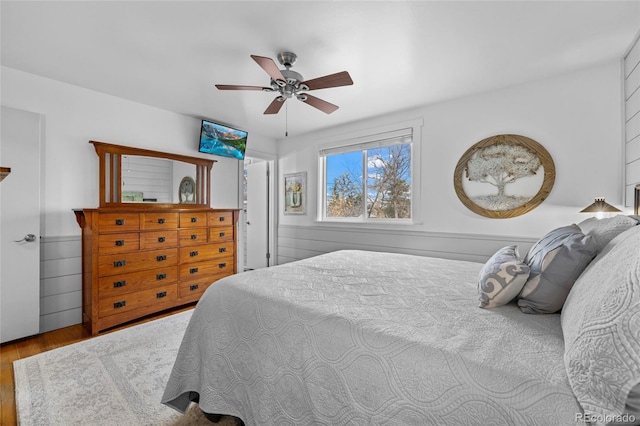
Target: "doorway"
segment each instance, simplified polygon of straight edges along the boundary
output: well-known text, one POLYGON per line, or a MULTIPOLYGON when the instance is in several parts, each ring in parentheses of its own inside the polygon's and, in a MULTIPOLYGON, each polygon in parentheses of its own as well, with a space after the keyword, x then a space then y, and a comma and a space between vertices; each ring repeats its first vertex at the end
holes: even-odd
POLYGON ((40 153, 43 135, 44 117, 39 114, 2 106, 1 111, 2 130, 0 140, 0 164, 11 169, 10 173, 0 184, 0 342, 5 342, 39 333, 40 327, 40 242, 41 226, 40 213, 41 157, 40 153))
POLYGON ((244 261, 243 270, 250 270, 273 266, 271 259, 275 259, 274 254, 273 239, 273 213, 274 161, 255 157, 247 157, 244 162, 243 185, 243 216, 242 225, 244 261))

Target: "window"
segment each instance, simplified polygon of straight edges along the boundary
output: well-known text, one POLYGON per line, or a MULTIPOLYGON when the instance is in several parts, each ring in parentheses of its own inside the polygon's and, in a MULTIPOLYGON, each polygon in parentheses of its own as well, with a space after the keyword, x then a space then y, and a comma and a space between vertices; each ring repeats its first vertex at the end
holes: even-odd
POLYGON ((350 144, 323 149, 319 152, 323 178, 322 220, 377 221, 408 221, 412 220, 413 182, 413 132, 411 128, 382 133, 355 140, 350 144))

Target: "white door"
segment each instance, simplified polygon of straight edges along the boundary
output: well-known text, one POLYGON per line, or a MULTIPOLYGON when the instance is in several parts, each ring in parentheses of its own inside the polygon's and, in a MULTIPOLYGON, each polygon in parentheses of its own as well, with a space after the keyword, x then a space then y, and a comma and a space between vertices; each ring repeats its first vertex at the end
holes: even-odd
POLYGON ((9 167, 12 171, 0 184, 0 343, 39 333, 40 301, 40 146, 41 134, 41 115, 3 106, 1 111, 0 166, 9 167))
POLYGON ((246 216, 247 228, 246 249, 247 256, 246 263, 246 268, 253 269, 257 269, 269 266, 268 260, 269 254, 269 188, 268 165, 268 161, 264 161, 246 165, 247 181, 247 195, 246 216))

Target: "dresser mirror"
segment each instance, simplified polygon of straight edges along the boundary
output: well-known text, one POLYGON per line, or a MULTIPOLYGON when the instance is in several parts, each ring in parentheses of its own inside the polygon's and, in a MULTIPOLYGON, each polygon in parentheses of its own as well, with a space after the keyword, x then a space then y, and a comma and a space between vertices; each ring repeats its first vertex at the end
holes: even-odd
POLYGON ((209 206, 210 202, 210 172, 216 160, 193 157, 94 141, 90 141, 93 145, 99 157, 100 183, 100 207, 116 207, 124 205, 174 206, 179 205, 187 208, 209 206))

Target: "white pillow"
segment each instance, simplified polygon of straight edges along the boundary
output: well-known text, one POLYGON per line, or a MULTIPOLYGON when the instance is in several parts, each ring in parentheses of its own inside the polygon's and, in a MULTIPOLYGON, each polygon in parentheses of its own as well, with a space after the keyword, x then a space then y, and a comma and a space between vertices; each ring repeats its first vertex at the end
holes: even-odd
POLYGON ((518 295, 527 280, 530 271, 529 267, 521 261, 517 250, 517 246, 513 245, 502 248, 487 261, 480 272, 478 287, 480 303, 480 308, 493 308, 507 304, 518 295))
POLYGON ((564 335, 565 349, 564 361, 570 383, 576 397, 586 413, 597 416, 616 416, 624 413, 630 391, 640 383, 640 226, 635 226, 613 239, 579 277, 568 296, 561 314, 561 322, 564 335))
POLYGON ((638 221, 631 216, 621 215, 617 215, 611 218, 599 219, 592 217, 581 222, 578 225, 583 233, 592 236, 596 243, 598 253, 616 236, 632 227, 638 225, 638 221))

